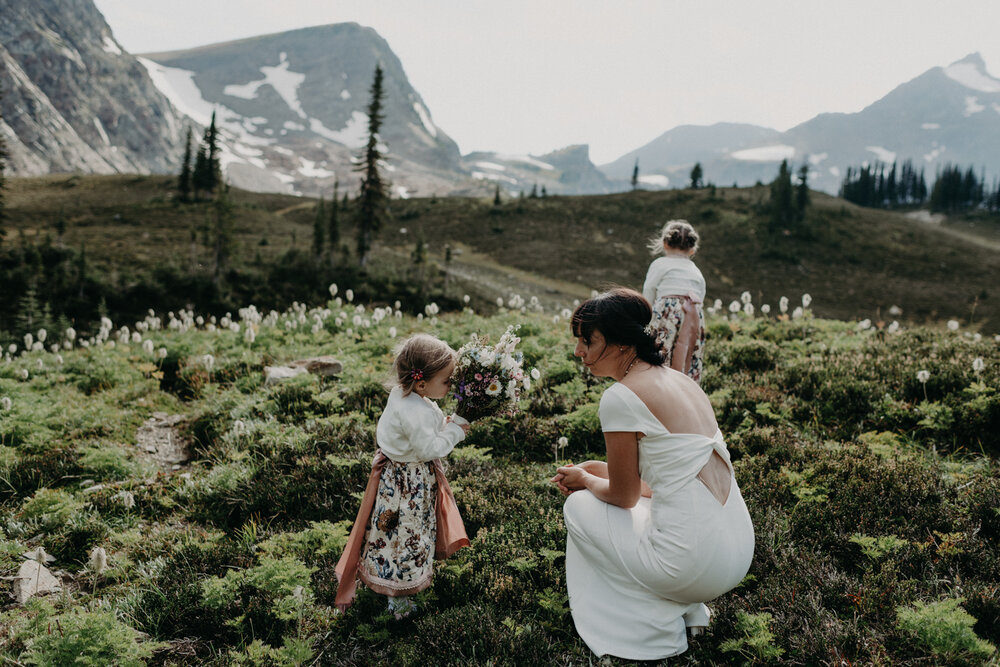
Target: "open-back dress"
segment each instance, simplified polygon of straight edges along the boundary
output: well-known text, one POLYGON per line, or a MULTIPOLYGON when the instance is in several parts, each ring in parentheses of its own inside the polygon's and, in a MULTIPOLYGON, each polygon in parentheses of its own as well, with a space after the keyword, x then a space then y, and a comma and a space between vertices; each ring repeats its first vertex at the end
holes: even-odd
POLYGON ((652 498, 642 497, 630 510, 603 502, 586 489, 569 495, 563 508, 568 532, 566 556, 567 584, 572 615, 579 634, 597 656, 608 654, 634 660, 653 660, 680 654, 687 649, 686 626, 708 625, 708 602, 738 585, 749 570, 754 550, 754 530, 737 483, 721 431, 712 436, 669 432, 635 393, 620 382, 613 384, 602 396, 599 413, 603 432, 644 432, 638 444, 640 477, 652 488, 652 498), (697 476, 716 451, 729 468, 731 486, 723 504, 697 476))

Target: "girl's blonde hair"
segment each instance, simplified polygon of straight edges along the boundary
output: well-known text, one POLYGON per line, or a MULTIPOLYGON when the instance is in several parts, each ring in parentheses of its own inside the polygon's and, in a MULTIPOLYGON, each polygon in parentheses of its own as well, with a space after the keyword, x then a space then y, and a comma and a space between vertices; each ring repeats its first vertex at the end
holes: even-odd
POLYGON ((681 219, 667 221, 662 228, 660 234, 650 239, 647 245, 653 255, 664 253, 664 245, 670 248, 685 251, 698 249, 700 237, 689 222, 681 219))
POLYGON ((456 359, 457 354, 446 342, 427 334, 415 334, 396 347, 392 373, 393 380, 391 384, 400 386, 404 396, 409 395, 419 380, 429 380, 448 367, 450 363, 456 359))

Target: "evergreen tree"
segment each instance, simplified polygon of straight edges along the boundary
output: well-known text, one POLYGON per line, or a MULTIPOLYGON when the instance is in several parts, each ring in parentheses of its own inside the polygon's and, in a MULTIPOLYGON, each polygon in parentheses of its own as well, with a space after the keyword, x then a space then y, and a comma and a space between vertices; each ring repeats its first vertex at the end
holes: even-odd
POLYGON ((547 198, 547 191, 545 186, 543 185, 542 184, 541 191, 541 197, 545 198, 546 196, 547 198))
POLYGON ((631 182, 631 186, 633 190, 638 189, 639 177, 639 164, 638 159, 636 159, 632 173, 631 182))
POLYGON ((770 185, 770 200, 769 205, 771 230, 776 231, 790 228, 794 222, 794 214, 791 176, 787 160, 783 160, 780 166, 778 175, 770 185))
POLYGON ((195 199, 199 199, 202 193, 210 192, 211 188, 211 178, 207 152, 207 147, 205 143, 201 143, 198 148, 196 155, 192 172, 192 188, 195 199))
POLYGON ((537 183, 533 185, 532 189, 529 195, 529 198, 538 198, 538 190, 537 183))
POLYGON ((371 98, 367 109, 368 119, 368 140, 359 168, 363 173, 360 190, 357 214, 358 226, 357 246, 359 262, 362 267, 366 266, 374 237, 389 216, 387 187, 388 183, 383 180, 379 163, 385 158, 379 147, 380 142, 379 133, 383 120, 383 71, 380 65, 376 65, 372 85, 370 91, 371 98))
POLYGON ((493 202, 493 206, 500 206, 502 202, 501 200, 499 184, 495 184, 495 192, 493 202))
POLYGON ((328 221, 325 209, 325 202, 322 194, 316 207, 313 231, 313 254, 318 262, 323 256, 326 241, 325 237, 328 225, 328 221))
MULTIPOLYGON (((6 187, 5 171, 8 154, 4 137, 0 134, 0 246, 2 246, 5 233, 5 228, 4 224, 6 219, 5 200, 4 196, 6 187)), ((3 93, 2 88, 0 88, 0 121, 2 121, 2 107, 3 93)))
POLYGON ((796 197, 795 207, 796 219, 800 222, 804 220, 806 210, 809 204, 810 200, 808 185, 808 173, 809 171, 808 164, 803 163, 798 172, 798 182, 795 193, 796 197))
POLYGON ((77 258, 77 273, 78 297, 81 298, 84 296, 85 285, 87 280, 87 264, 85 246, 81 241, 80 249, 77 258))
POLYGON ((221 153, 219 143, 219 137, 216 122, 216 115, 213 110, 209 127, 206 133, 207 155, 209 174, 209 192, 214 193, 217 187, 222 184, 221 167, 221 153))
POLYGON ((185 147, 180 174, 178 180, 178 190, 181 201, 186 202, 190 200, 192 187, 192 131, 189 124, 186 132, 185 147))
POLYGON ((696 162, 690 173, 691 189, 700 189, 703 185, 703 171, 700 162, 696 162))
POLYGON ((331 201, 327 232, 327 241, 329 252, 329 259, 332 267, 336 260, 335 256, 337 248, 340 243, 340 232, 338 192, 339 188, 339 182, 335 180, 333 195, 331 201))

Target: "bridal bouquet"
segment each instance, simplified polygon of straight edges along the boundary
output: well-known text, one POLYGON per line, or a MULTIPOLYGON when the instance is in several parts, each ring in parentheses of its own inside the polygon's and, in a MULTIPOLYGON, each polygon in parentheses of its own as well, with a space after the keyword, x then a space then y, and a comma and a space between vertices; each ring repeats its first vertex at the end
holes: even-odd
MULTIPOLYGON (((485 337, 476 337, 458 350, 458 359, 452 378, 452 386, 457 403, 456 414, 470 421, 486 417, 503 414, 510 415, 515 412, 521 390, 530 388, 530 379, 522 368, 523 355, 515 349, 520 340, 515 334, 517 327, 510 326, 495 345, 491 346, 485 337)), ((530 375, 537 378, 537 371, 533 370, 530 375)))

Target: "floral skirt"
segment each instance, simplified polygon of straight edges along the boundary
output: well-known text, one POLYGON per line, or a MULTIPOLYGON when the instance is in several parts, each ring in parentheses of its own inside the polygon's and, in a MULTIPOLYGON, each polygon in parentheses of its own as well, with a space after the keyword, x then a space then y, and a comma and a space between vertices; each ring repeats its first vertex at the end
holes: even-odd
MULTIPOLYGON (((683 297, 668 296, 657 299, 653 307, 653 314, 650 326, 657 343, 664 354, 665 366, 670 366, 678 333, 684 320, 683 297)), ((706 337, 704 323, 704 312, 701 304, 696 304, 699 320, 699 333, 696 339, 690 365, 686 373, 694 380, 700 383, 703 366, 703 350, 706 337)))
POLYGON ((437 485, 433 462, 409 463, 396 462, 388 460, 380 476, 378 488, 358 566, 358 578, 375 592, 393 597, 412 594, 431 586, 436 536, 436 501, 437 485))

